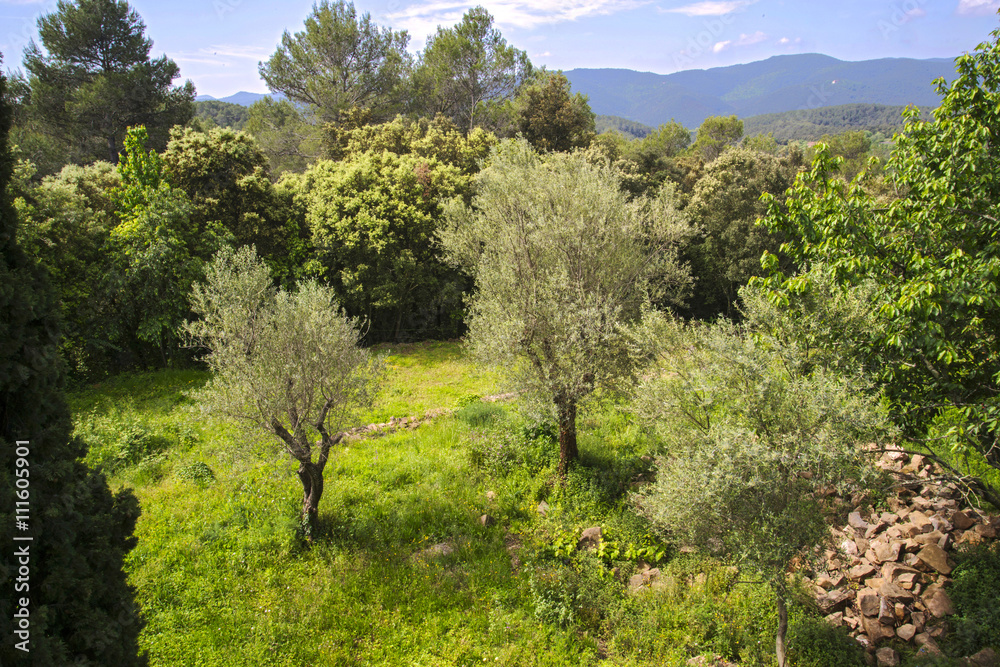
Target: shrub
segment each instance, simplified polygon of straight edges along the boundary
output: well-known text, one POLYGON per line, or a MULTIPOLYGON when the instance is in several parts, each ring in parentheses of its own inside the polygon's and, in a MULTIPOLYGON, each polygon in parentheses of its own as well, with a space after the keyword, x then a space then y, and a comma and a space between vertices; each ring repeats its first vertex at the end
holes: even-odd
POLYGON ((950 648, 956 655, 970 655, 985 647, 1000 648, 1000 607, 997 603, 1000 598, 1000 542, 974 548, 964 554, 956 568, 950 594, 956 609, 956 614, 953 618, 954 632, 950 648))
POLYGON ((178 469, 177 474, 179 478, 193 483, 202 487, 206 486, 215 480, 215 475, 211 468, 206 464, 197 460, 178 469))
POLYGON ((165 449, 169 443, 167 438, 153 430, 136 415, 131 409, 114 407, 105 414, 92 413, 77 423, 76 432, 88 446, 88 452, 84 460, 90 466, 108 474, 114 474, 135 465, 165 449))
POLYGON ((500 420, 503 416, 505 412, 502 407, 494 403, 485 403, 480 400, 470 402, 454 413, 455 418, 465 422, 475 428, 480 428, 488 425, 500 420))

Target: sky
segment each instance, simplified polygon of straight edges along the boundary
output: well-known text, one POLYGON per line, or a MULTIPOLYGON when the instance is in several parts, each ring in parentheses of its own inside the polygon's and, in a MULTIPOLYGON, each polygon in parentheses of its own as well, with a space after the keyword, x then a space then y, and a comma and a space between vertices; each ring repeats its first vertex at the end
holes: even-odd
MULTIPOLYGON (((756 61, 780 54, 819 53, 850 61, 892 57, 951 59, 990 39, 989 33, 1000 26, 997 12, 1000 0, 853 0, 793 2, 789 0, 485 0, 481 3, 495 18, 495 23, 509 43, 527 52, 533 64, 553 70, 583 68, 624 68, 665 74, 688 69, 702 69, 756 61)), ((219 98, 241 91, 268 93, 257 72, 258 63, 273 54, 284 31, 298 32, 313 9, 314 0, 135 0, 130 4, 141 14, 153 43, 152 57, 165 54, 180 65, 181 80, 192 79, 199 93, 219 98)), ((409 50, 416 55, 439 27, 453 26, 472 5, 450 0, 355 0, 358 14, 368 12, 376 23, 410 34, 409 50)), ((0 50, 4 55, 4 69, 18 69, 25 45, 37 35, 37 17, 56 11, 57 0, 0 0, 0 50)))

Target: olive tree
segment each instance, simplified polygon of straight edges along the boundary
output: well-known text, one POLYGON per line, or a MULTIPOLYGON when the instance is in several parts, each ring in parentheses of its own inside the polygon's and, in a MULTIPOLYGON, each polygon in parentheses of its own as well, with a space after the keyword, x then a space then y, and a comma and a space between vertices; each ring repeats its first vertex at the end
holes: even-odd
POLYGON ((448 256, 472 275, 477 285, 470 304, 469 336, 472 348, 482 358, 510 371, 515 385, 550 399, 556 410, 559 430, 561 474, 577 456, 576 419, 578 403, 596 389, 630 378, 633 365, 622 326, 638 319, 642 305, 649 296, 679 302, 689 282, 688 271, 677 262, 676 246, 689 236, 688 228, 674 207, 671 188, 654 201, 630 201, 620 188, 618 176, 608 167, 591 165, 582 154, 552 154, 543 160, 524 139, 502 143, 477 181, 477 193, 470 208, 457 202, 448 210, 449 224, 440 236, 448 256))
MULTIPOLYGON (((817 364, 807 351, 766 333, 720 319, 715 325, 687 325, 654 313, 638 329, 639 339, 655 359, 637 393, 636 410, 662 439, 663 453, 656 458, 657 476, 635 499, 640 511, 670 538, 682 544, 699 546, 730 562, 759 574, 774 592, 779 616, 775 643, 779 666, 786 666, 785 633, 787 629, 788 569, 793 558, 822 543, 828 534, 820 488, 835 488, 843 492, 864 481, 873 468, 865 462, 863 445, 892 435, 886 416, 863 375, 839 373, 827 364, 817 364)), ((763 297, 744 298, 749 304, 767 304, 763 297)), ((746 321, 760 320, 752 313, 746 321)))
POLYGON ((344 437, 343 429, 357 408, 367 403, 376 388, 382 362, 357 345, 361 335, 358 322, 344 316, 333 299, 331 290, 312 281, 300 285, 296 293, 273 289, 268 268, 258 257, 251 246, 236 251, 225 247, 206 270, 206 281, 195 285, 191 295, 191 307, 202 319, 186 323, 184 328, 191 342, 208 350, 206 360, 214 375, 203 397, 209 409, 232 418, 254 431, 263 431, 277 437, 298 465, 298 476, 303 487, 302 514, 303 527, 310 538, 315 527, 324 486, 323 473, 333 447, 344 437))

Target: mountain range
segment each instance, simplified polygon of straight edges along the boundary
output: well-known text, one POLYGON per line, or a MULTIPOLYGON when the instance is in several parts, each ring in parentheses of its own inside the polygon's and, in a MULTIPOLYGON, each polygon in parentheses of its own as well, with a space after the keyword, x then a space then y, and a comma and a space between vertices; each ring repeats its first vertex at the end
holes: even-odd
MULTIPOLYGON (((666 75, 623 69, 576 69, 565 71, 573 90, 587 95, 592 110, 599 115, 615 116, 655 127, 672 119, 693 130, 708 116, 734 114, 742 118, 753 116, 850 104, 911 105, 936 108, 940 98, 931 82, 940 76, 950 82, 956 75, 952 58, 929 59, 889 58, 861 61, 844 61, 821 54, 798 54, 772 57, 762 61, 703 70, 687 70, 666 75)), ((266 95, 242 91, 219 100, 248 107, 266 95)), ((211 96, 199 95, 195 101, 214 100, 211 96)))
POLYGON ((225 102, 247 107, 261 99, 268 96, 272 97, 277 100, 285 99, 283 94, 277 93, 264 94, 241 91, 223 98, 217 98, 207 95, 198 95, 195 99, 196 102, 210 101, 218 101, 225 102))
POLYGON ((696 129, 707 116, 736 114, 742 118, 757 115, 856 103, 937 107, 940 100, 931 81, 941 76, 949 81, 956 77, 953 60, 945 58, 925 59, 891 58, 861 61, 844 61, 822 54, 798 54, 772 57, 762 61, 704 70, 688 70, 666 75, 622 69, 577 69, 565 71, 574 91, 588 95, 591 108, 596 114, 617 116, 655 127, 673 119, 691 129, 696 129))

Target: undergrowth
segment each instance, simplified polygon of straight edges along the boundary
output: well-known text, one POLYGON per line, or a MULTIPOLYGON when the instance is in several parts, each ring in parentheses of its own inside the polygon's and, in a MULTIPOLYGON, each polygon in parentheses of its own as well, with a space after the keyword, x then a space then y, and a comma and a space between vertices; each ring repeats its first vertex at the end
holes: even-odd
MULTIPOLYGON (((327 466, 318 533, 311 548, 295 537, 302 491, 291 458, 269 439, 248 440, 234 427, 200 411, 190 395, 208 380, 200 371, 172 371, 124 376, 79 391, 71 397, 79 434, 90 444, 87 462, 108 472, 114 484, 134 487, 143 509, 126 569, 147 623, 140 638, 153 666, 191 665, 685 665, 691 657, 717 655, 748 665, 773 665, 774 597, 748 573, 740 573, 704 557, 685 555, 653 534, 648 523, 633 512, 629 495, 652 477, 649 461, 657 445, 612 396, 583 405, 578 422, 581 459, 563 480, 557 475, 558 450, 554 425, 523 414, 515 401, 489 402, 479 398, 494 390, 454 343, 412 347, 395 359, 387 391, 370 414, 372 421, 441 409, 458 409, 416 429, 339 444, 327 466), (581 532, 599 526, 603 536, 599 547, 588 552, 577 548, 581 532), (639 592, 630 591, 629 578, 653 567, 660 573, 639 592), (405 412, 403 398, 417 407, 405 412)), ((796 666, 857 665, 852 646, 804 603, 791 608, 790 647, 796 666)))

